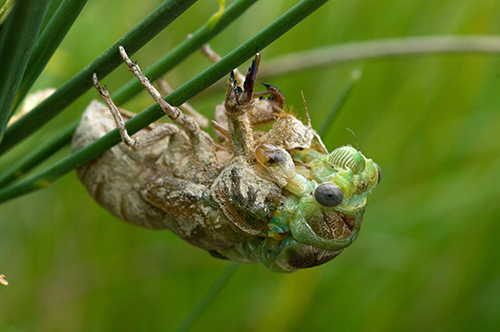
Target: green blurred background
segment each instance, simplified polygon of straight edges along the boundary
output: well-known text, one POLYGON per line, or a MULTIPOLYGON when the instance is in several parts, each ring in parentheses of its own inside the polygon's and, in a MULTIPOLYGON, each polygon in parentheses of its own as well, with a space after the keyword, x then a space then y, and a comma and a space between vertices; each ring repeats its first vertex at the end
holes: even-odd
MULTIPOLYGON (((340 64, 265 79, 279 87, 300 115, 302 108, 301 90, 305 95, 313 126, 319 128, 349 80, 352 69, 362 69, 363 75, 324 138, 329 149, 355 142, 346 127, 354 131, 364 154, 377 162, 383 170, 383 180, 370 197, 362 231, 355 244, 326 265, 285 275, 273 273, 258 265, 241 266, 191 330, 195 331, 500 331, 500 93, 500 58, 492 55, 427 55, 340 64)), ((11 284, 0 288, 0 331, 173 331, 229 265, 185 243, 167 231, 148 231, 119 221, 91 200, 72 171, 49 188, 0 205, 0 273, 5 274, 11 284)), ((500 30, 500 0, 341 0, 331 1, 262 52, 263 63, 276 56, 345 42, 393 37, 447 34, 498 34, 500 30)), ((60 86, 155 8, 161 1, 102 0, 89 2, 33 90, 60 86)), ((145 69, 206 21, 218 7, 216 0, 198 2, 133 57, 145 69)), ((224 55, 269 24, 298 1, 260 1, 210 43, 215 50, 224 55)), ((8 154, 2 161, 1 168, 55 134, 58 129, 76 119, 97 92, 90 91, 36 135, 8 154)), ((211 65, 202 55, 196 53, 166 76, 175 88, 211 65)), ((215 105, 225 98, 222 86, 213 94, 204 93, 190 102, 201 112, 211 117, 215 105)), ((103 82, 112 92, 132 77, 123 65, 103 82)), ((152 103, 144 92, 124 107, 138 112, 152 103)), ((68 147, 43 165, 47 166, 69 153, 68 147)))

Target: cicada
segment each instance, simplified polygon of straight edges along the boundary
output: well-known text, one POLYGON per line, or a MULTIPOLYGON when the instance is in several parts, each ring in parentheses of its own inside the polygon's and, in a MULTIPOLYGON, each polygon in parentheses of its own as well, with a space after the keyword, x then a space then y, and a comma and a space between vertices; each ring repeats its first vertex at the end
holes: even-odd
POLYGON ((168 104, 140 71, 139 67, 129 59, 124 49, 120 47, 120 55, 173 123, 153 124, 130 138, 123 122, 135 115, 115 106, 106 89, 100 86, 94 74, 94 83, 107 105, 92 101, 85 111, 73 139, 73 150, 81 149, 117 127, 120 131, 123 142, 78 169, 78 176, 94 199, 118 218, 137 225, 153 229, 168 229, 187 242, 209 252, 212 256, 242 263, 261 263, 274 272, 289 272, 322 264, 337 256, 357 238, 365 211, 367 196, 380 181, 381 171, 378 165, 351 146, 343 146, 329 153, 319 137, 309 124, 305 124, 285 109, 285 99, 277 87, 263 83, 267 91, 256 93, 254 89, 260 57, 258 51, 245 77, 234 70, 230 76, 230 84, 224 103, 216 107, 214 121, 215 139, 201 129, 197 119, 168 104), (258 126, 272 123, 267 131, 259 131, 258 126))

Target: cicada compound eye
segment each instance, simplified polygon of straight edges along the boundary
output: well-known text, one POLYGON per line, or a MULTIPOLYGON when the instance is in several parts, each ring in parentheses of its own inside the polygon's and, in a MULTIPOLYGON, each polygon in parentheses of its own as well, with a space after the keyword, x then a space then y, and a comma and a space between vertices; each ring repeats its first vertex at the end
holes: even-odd
POLYGON ((344 195, 341 189, 337 185, 330 183, 323 183, 317 187, 314 193, 315 199, 322 205, 326 207, 333 207, 338 205, 343 201, 344 195))

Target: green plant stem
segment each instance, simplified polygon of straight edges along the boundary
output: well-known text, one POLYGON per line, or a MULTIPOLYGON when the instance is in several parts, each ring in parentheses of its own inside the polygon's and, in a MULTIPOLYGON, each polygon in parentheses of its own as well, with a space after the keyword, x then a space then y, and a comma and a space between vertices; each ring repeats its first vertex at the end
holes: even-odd
MULTIPOLYGON (((188 56, 199 49, 203 45, 219 33, 258 0, 241 0, 235 2, 225 9, 222 15, 218 19, 215 24, 210 20, 196 31, 191 36, 180 43, 163 57, 144 72, 145 76, 151 81, 155 81, 162 76, 176 65, 184 60, 188 56)), ((118 105, 124 103, 144 89, 141 84, 135 77, 125 84, 111 96, 114 102, 118 105)))
MULTIPOLYGON (((144 72, 146 76, 153 80, 159 78, 181 62, 220 32, 247 10, 247 9, 258 0, 238 0, 225 9, 224 13, 219 18, 215 25, 208 22, 192 34, 190 38, 186 39, 168 53, 144 72)), ((71 136, 79 123, 79 119, 64 130, 61 134, 57 135, 57 139, 52 140, 43 144, 14 164, 0 173, 0 188, 14 181, 36 166, 41 162, 49 157, 71 141, 71 136), (51 146, 56 143, 58 146, 51 146)), ((138 80, 134 79, 127 83, 120 89, 113 93, 111 97, 118 106, 139 93, 143 89, 138 80)))
POLYGON ((496 54, 500 53, 500 37, 483 35, 461 36, 444 36, 425 36, 407 37, 351 42, 338 45, 333 45, 278 57, 263 63, 259 71, 259 76, 274 76, 328 65, 332 65, 346 62, 361 61, 380 58, 408 56, 427 54, 465 53, 496 54))
POLYGON ((184 332, 189 330, 213 300, 217 294, 221 291, 226 284, 233 275, 239 265, 235 263, 230 263, 226 268, 222 275, 221 275, 203 297, 186 317, 179 327, 177 328, 176 332, 184 332))
POLYGON ((13 109, 16 109, 19 104, 25 97, 45 67, 55 51, 87 2, 87 0, 64 0, 57 10, 52 18, 38 39, 34 48, 16 97, 13 109))
POLYGON ((13 0, 6 0, 6 2, 0 8, 0 24, 1 26, 10 13, 12 9, 13 4, 13 0))
POLYGON ((12 11, 5 22, 4 30, 0 36, 0 63, 2 67, 0 71, 0 144, 6 133, 6 126, 10 116, 10 112, 14 99, 27 65, 47 8, 49 0, 17 0, 13 7, 12 11))
MULTIPOLYGON (((179 105, 191 98, 224 76, 246 60, 253 56, 257 49, 261 50, 278 38, 325 3, 328 0, 302 0, 271 24, 200 74, 167 96, 165 100, 173 105, 179 105)), ((36 176, 0 190, 0 202, 14 198, 32 191, 50 186, 55 180, 73 169, 98 156, 108 149, 120 142, 118 130, 115 129, 103 137, 68 157, 36 176)), ((156 103, 127 122, 127 129, 131 135, 149 124, 155 121, 164 115, 159 106, 156 103)))
POLYGON ((68 144, 71 140, 74 132, 79 124, 79 120, 73 123, 55 136, 49 141, 24 156, 5 170, 0 173, 0 188, 16 180, 30 170, 37 166, 42 162, 68 144))
POLYGON ((44 19, 41 26, 40 35, 43 34, 44 30, 47 26, 50 21, 53 17, 56 11, 57 11, 61 4, 64 0, 51 0, 46 12, 44 19))
MULTIPOLYGON (((269 59, 262 63, 259 69, 259 79, 279 76, 326 66, 352 62, 370 60, 382 58, 438 54, 500 54, 500 37, 487 35, 459 36, 443 35, 441 36, 424 36, 406 37, 352 42, 321 47, 304 51, 291 53, 269 59)), ((207 89, 208 93, 221 87, 215 85, 207 89)))
POLYGON ((164 28, 194 3, 197 0, 186 0, 182 1, 172 0, 166 0, 144 19, 104 52, 95 60, 78 73, 49 97, 36 107, 20 119, 6 129, 4 139, 0 147, 0 155, 22 140, 34 132, 82 95, 92 87, 92 75, 95 71, 100 79, 105 77, 122 63, 118 50, 119 45, 124 46, 129 54, 133 54, 143 46, 164 28))

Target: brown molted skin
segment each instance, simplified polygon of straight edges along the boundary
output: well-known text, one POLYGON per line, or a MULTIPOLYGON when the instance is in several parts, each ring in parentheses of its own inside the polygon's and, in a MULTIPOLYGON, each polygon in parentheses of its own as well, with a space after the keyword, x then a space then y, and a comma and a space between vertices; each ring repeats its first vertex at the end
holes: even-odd
MULTIPOLYGON (((219 151, 219 161, 210 170, 210 174, 219 176, 208 177, 200 165, 193 156, 191 144, 183 129, 146 149, 134 150, 121 143, 109 150, 99 157, 84 165, 77 170, 78 175, 93 198, 119 218, 137 225, 154 229, 168 228, 181 238, 194 245, 207 250, 215 250, 230 247, 242 241, 249 236, 258 236, 265 232, 268 224, 282 198, 282 189, 275 184, 256 175, 243 158, 237 157, 230 159, 231 155, 223 150, 219 151)), ((106 107, 94 100, 85 112, 73 140, 73 147, 75 151, 91 143, 117 127, 106 107)))
MULTIPOLYGON (((297 173, 291 152, 298 150, 310 150, 312 144, 322 144, 319 137, 314 141, 314 132, 292 115, 283 111, 284 97, 277 88, 266 84, 271 98, 254 98, 254 86, 260 56, 258 52, 241 89, 237 84, 233 74, 224 105, 216 107, 217 144, 199 126, 193 119, 185 115, 177 108, 167 104, 142 74, 137 65, 130 61, 123 48, 119 48, 123 58, 142 83, 177 126, 172 124, 152 125, 136 134, 136 139, 128 137, 119 112, 126 120, 134 115, 116 108, 105 88, 101 88, 95 75, 94 84, 114 113, 114 119, 107 107, 94 100, 87 108, 73 138, 73 151, 80 150, 119 126, 123 138, 128 144, 120 143, 77 170, 78 176, 93 198, 118 218, 137 225, 153 229, 168 229, 187 242, 208 251, 215 257, 232 259, 239 262, 262 262, 272 270, 286 272, 322 264, 337 256, 342 250, 326 250, 296 241, 288 230, 281 241, 269 235, 269 225, 278 208, 293 194, 284 188, 297 173), (273 127, 266 132, 258 132, 253 126, 273 122, 273 127), (137 134, 149 139, 161 131, 158 140, 143 140, 138 144, 137 134), (141 150, 130 148, 140 146, 141 150)), ((325 239, 344 238, 352 232, 356 217, 330 213, 314 216, 307 222, 316 234, 325 239)))

